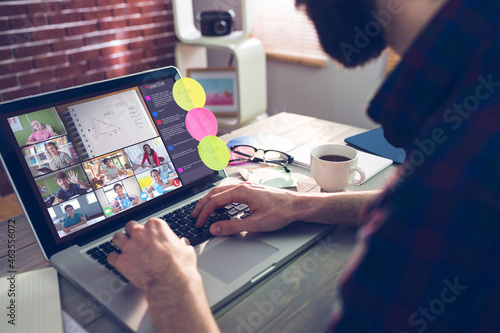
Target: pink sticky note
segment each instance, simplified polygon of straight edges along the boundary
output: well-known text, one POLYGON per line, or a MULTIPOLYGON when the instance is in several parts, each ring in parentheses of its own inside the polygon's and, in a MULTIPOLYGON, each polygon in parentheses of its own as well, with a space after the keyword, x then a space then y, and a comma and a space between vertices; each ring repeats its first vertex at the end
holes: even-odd
POLYGON ((204 108, 194 108, 187 113, 186 118, 186 127, 188 131, 196 140, 201 141, 204 137, 209 136, 217 136, 218 127, 217 120, 214 114, 210 111, 204 108))

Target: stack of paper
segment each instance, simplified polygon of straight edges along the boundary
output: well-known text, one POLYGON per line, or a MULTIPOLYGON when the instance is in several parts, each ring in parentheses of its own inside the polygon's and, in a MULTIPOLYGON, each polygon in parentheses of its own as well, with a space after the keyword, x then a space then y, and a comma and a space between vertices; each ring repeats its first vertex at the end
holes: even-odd
POLYGON ((63 333, 62 314, 57 273, 53 267, 43 269, 20 274, 10 273, 6 276, 2 277, 0 281, 0 303, 4 309, 2 319, 0 322, 0 332, 25 332, 56 333, 63 333))

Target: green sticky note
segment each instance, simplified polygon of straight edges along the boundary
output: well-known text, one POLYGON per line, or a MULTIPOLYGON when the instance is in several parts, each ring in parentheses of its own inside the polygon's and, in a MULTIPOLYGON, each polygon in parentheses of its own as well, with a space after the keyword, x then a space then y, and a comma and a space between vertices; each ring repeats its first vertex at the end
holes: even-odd
POLYGON ((200 142, 198 146, 198 151, 201 159, 205 165, 209 168, 213 170, 219 171, 224 169, 228 165, 230 157, 229 150, 226 145, 219 137, 213 136, 205 136, 200 142))

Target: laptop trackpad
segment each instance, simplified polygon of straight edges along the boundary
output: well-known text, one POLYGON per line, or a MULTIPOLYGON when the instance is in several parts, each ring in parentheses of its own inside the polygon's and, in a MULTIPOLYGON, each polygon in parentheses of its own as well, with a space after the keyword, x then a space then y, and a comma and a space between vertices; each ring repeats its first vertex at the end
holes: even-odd
POLYGON ((248 271, 273 254, 278 251, 278 249, 257 239, 251 237, 243 238, 230 237, 212 248, 201 254, 198 259, 198 266, 202 269, 225 283, 229 283, 248 271))

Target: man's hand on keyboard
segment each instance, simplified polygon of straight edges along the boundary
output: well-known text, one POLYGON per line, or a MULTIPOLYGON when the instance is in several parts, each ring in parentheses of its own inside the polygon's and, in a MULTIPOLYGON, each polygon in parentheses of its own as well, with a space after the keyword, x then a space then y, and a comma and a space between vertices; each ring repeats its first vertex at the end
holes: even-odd
POLYGON ((301 208, 296 206, 298 195, 296 192, 268 187, 248 182, 244 182, 237 185, 231 185, 218 187, 213 189, 203 198, 197 204, 192 213, 192 217, 197 218, 196 227, 200 228, 207 223, 210 215, 214 210, 224 207, 233 203, 247 204, 250 209, 250 215, 243 219, 228 220, 215 222, 210 228, 212 235, 218 236, 234 234, 243 231, 250 231, 254 232, 263 231, 272 231, 280 229, 288 225, 294 221, 298 220, 297 215, 301 208))
POLYGON ((145 293, 157 332, 162 332, 167 329, 176 332, 217 332, 218 329, 207 302, 200 274, 197 269, 195 250, 176 235, 162 219, 150 218, 145 225, 141 225, 134 221, 129 222, 125 227, 126 234, 119 232, 114 235, 112 241, 121 250, 120 254, 112 252, 108 256, 108 262, 113 266, 133 284, 145 293))

